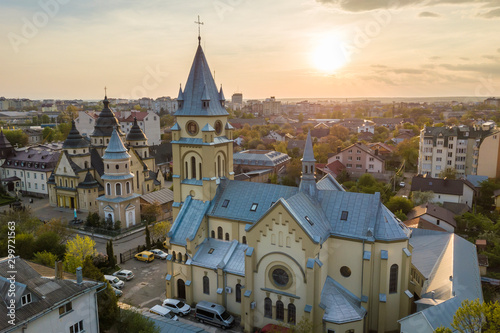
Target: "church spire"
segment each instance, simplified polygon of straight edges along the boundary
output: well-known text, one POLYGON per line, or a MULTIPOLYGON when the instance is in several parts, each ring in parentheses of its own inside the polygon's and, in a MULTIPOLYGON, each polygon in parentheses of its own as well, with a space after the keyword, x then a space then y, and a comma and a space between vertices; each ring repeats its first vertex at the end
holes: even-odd
POLYGON ((304 150, 302 161, 302 172, 301 181, 299 187, 299 191, 307 194, 313 197, 317 195, 316 181, 315 170, 315 161, 313 147, 312 143, 311 134, 309 130, 307 137, 304 150))

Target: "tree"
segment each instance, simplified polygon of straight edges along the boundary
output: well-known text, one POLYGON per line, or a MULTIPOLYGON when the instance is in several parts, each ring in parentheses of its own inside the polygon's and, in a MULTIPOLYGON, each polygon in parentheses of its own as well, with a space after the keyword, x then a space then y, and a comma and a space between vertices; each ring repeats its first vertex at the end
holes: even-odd
POLYGON ((486 180, 482 182, 481 181, 480 186, 479 193, 476 199, 476 203, 478 207, 479 207, 486 212, 493 210, 494 204, 494 191, 500 188, 500 184, 492 180, 486 180))
POLYGON ((10 142, 13 147, 22 147, 27 146, 29 142, 29 138, 28 135, 21 130, 6 130, 8 131, 4 131, 5 136, 8 141, 10 142))
POLYGON ((336 179, 339 183, 343 184, 345 182, 349 180, 350 176, 348 172, 345 169, 340 172, 336 179))
POLYGON ((441 171, 438 176, 439 178, 456 179, 457 175, 457 173, 456 169, 450 168, 446 168, 446 169, 441 171))
POLYGON ((435 332, 448 333, 454 332, 467 333, 476 332, 495 333, 499 331, 500 327, 500 305, 497 301, 493 303, 489 302, 485 302, 481 303, 478 299, 471 301, 467 299, 461 303, 461 307, 455 313, 451 327, 455 330, 443 327, 438 328, 435 332))
POLYGON ((108 258, 109 267, 112 268, 113 268, 116 266, 116 262, 114 252, 112 240, 110 240, 110 241, 106 243, 106 251, 108 258))
POLYGON ((77 107, 73 105, 69 105, 58 117, 61 123, 72 123, 70 122, 78 117, 78 111, 77 107))
POLYGON ((418 206, 432 201, 434 197, 434 192, 432 191, 415 191, 413 192, 412 193, 412 200, 415 206, 418 206))
POLYGON ((147 223, 146 225, 145 230, 145 237, 146 245, 146 249, 149 250, 151 249, 151 240, 149 228, 147 223))
POLYGON ((165 239, 168 232, 170 231, 171 225, 168 221, 163 221, 157 223, 152 226, 151 233, 153 239, 165 239))
MULTIPOLYGON (((118 307, 116 295, 110 284, 107 282, 107 288, 103 291, 99 293, 97 297, 98 307, 99 327, 100 325, 101 330, 106 331, 112 327, 119 317, 120 311, 118 307)), ((91 258, 87 257, 83 262, 82 273, 85 278, 91 279, 96 281, 105 282, 103 273, 94 265, 91 258)), ((126 329, 122 332, 129 332, 126 329)))
POLYGON ((86 225, 92 227, 100 227, 100 218, 99 214, 95 212, 94 213, 90 213, 89 211, 86 221, 86 225))
POLYGON ((160 329, 155 326, 154 322, 137 312, 130 310, 124 310, 123 308, 120 312, 119 320, 117 324, 118 331, 127 332, 152 333, 160 333, 160 329))
POLYGON ((74 239, 67 241, 67 251, 65 257, 65 262, 66 268, 70 273, 75 273, 77 267, 82 266, 84 259, 89 256, 91 257, 95 255, 95 242, 88 236, 81 237, 78 234, 74 239))
POLYGON ((34 255, 33 261, 42 265, 50 267, 54 267, 57 256, 50 252, 44 251, 42 252, 36 252, 34 255))
POLYGON ((36 234, 39 235, 48 232, 56 233, 60 240, 60 243, 63 243, 67 241, 73 234, 72 232, 68 231, 67 225, 61 219, 54 218, 44 224, 40 225, 40 227, 36 230, 36 234))
POLYGON ((141 209, 143 218, 149 223, 149 222, 153 222, 157 220, 158 216, 161 216, 163 212, 161 205, 158 201, 155 201, 151 204, 145 204, 141 209))
POLYGON ((416 170, 416 166, 418 161, 419 151, 419 137, 415 137, 408 140, 405 140, 397 145, 394 154, 402 159, 406 161, 407 168, 412 170, 416 170))
POLYGON ((297 118, 299 123, 302 123, 304 119, 304 117, 303 113, 299 113, 298 118, 297 118))
POLYGON ((66 250, 66 245, 62 244, 59 235, 52 231, 48 231, 43 233, 39 234, 34 243, 34 252, 49 252, 53 254, 59 258, 63 258, 66 250))
POLYGON ((385 203, 385 204, 388 209, 392 211, 390 212, 397 213, 395 212, 400 211, 405 215, 407 215, 413 208, 413 204, 409 199, 401 197, 397 197, 395 196, 391 198, 385 203))
POLYGON ((34 245, 33 247, 34 239, 33 234, 19 233, 15 236, 15 242, 16 254, 20 256, 21 258, 26 259, 31 259, 33 255, 34 245))
POLYGON ((52 142, 54 138, 55 131, 51 128, 49 127, 45 127, 42 132, 43 142, 52 142))

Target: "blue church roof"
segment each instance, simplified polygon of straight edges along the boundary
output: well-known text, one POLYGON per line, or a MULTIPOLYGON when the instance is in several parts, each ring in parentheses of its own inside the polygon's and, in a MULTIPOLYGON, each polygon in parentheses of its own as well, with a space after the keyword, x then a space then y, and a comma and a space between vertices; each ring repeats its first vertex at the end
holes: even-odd
POLYGON ((175 112, 175 116, 224 116, 229 114, 221 104, 219 94, 203 51, 201 45, 198 46, 184 90, 180 89, 178 99, 183 101, 180 108, 175 112), (203 107, 203 101, 209 101, 208 107, 203 107))
POLYGON ((183 246, 187 244, 186 239, 193 239, 206 213, 210 203, 209 201, 205 202, 198 200, 192 199, 192 197, 188 195, 177 217, 168 234, 171 243, 183 246))
POLYGON ((123 143, 117 133, 116 128, 112 132, 110 141, 107 148, 106 149, 104 154, 102 157, 103 160, 118 159, 124 159, 132 157, 128 154, 128 153, 126 148, 124 147, 123 143))

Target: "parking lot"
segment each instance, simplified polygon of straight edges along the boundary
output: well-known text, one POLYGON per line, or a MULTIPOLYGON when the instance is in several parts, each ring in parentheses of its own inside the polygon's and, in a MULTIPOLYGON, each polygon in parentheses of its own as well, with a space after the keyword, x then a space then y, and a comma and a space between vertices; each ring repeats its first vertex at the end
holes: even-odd
MULTIPOLYGON (((126 281, 123 290, 123 294, 118 301, 137 308, 141 311, 147 310, 155 305, 159 305, 166 298, 165 293, 166 283, 165 285, 166 269, 167 265, 165 260, 155 259, 152 263, 141 262, 133 259, 119 265, 123 269, 131 270, 135 276, 131 281, 126 281)), ((214 326, 201 324, 194 318, 194 314, 192 313, 184 317, 180 317, 179 320, 195 326, 204 328, 208 332, 214 333, 217 332, 242 332, 238 325, 226 331, 214 326)), ((240 318, 236 318, 238 323, 240 318)))

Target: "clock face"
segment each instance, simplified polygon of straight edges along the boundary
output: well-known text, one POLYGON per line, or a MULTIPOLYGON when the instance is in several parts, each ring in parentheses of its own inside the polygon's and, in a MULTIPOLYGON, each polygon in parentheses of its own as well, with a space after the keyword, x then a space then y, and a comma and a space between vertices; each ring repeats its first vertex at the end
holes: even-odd
POLYGON ((196 135, 198 132, 198 124, 194 121, 189 121, 186 125, 186 129, 189 134, 192 135, 196 135))
POLYGON ((285 270, 280 268, 277 268, 272 271, 272 278, 275 284, 281 287, 284 287, 289 283, 290 279, 289 275, 288 274, 285 270))
POLYGON ((222 131, 222 122, 219 120, 218 119, 215 123, 215 130, 217 135, 220 135, 222 131))

